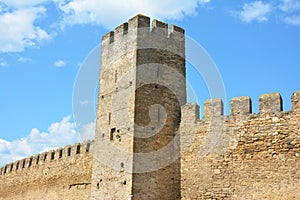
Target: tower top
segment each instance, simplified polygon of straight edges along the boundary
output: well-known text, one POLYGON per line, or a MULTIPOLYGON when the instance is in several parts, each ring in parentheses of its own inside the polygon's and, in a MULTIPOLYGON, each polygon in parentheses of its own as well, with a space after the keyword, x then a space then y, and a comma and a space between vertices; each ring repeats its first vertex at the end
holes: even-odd
POLYGON ((138 14, 130 19, 126 22, 116 27, 114 31, 111 31, 106 34, 102 37, 102 41, 104 42, 108 41, 109 43, 113 43, 117 37, 120 37, 120 35, 126 35, 131 32, 137 33, 139 28, 140 29, 144 31, 141 32, 145 33, 149 32, 156 33, 158 32, 166 37, 171 37, 169 38, 175 37, 175 38, 179 36, 183 37, 185 32, 183 28, 177 26, 172 24, 168 28, 168 24, 155 19, 152 20, 152 23, 150 23, 150 17, 146 16, 142 14, 138 14), (151 25, 151 30, 150 28, 151 25))

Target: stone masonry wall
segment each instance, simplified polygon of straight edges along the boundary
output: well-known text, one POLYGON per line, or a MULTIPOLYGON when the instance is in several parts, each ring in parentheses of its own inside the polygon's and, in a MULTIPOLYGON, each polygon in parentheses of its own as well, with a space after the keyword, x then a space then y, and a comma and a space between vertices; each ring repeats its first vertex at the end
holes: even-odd
POLYGON ((92 153, 90 154, 91 143, 89 142, 84 144, 77 144, 63 148, 43 153, 5 165, 0 170, 0 200, 7 200, 11 199, 18 200, 32 200, 49 199, 53 200, 64 199, 89 199, 91 190, 92 153))
POLYGON ((300 90, 292 95, 292 111, 282 112, 282 101, 279 93, 266 94, 261 96, 259 100, 259 105, 260 113, 256 114, 251 114, 251 99, 248 97, 243 97, 233 98, 230 103, 230 116, 223 116, 223 102, 219 99, 214 99, 206 101, 204 105, 204 115, 203 119, 199 120, 199 107, 195 104, 189 104, 182 107, 183 119, 181 126, 182 141, 181 168, 181 191, 182 199, 300 199, 300 90))

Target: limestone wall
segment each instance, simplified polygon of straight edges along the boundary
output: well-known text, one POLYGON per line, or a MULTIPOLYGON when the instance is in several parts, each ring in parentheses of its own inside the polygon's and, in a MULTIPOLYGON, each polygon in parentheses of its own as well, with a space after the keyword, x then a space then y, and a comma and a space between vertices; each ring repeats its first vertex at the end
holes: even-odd
POLYGON ((262 95, 259 100, 259 106, 260 112, 256 114, 251 113, 251 99, 248 97, 241 97, 232 99, 230 103, 230 116, 223 116, 223 102, 219 99, 207 100, 204 105, 204 115, 203 119, 199 120, 199 107, 195 104, 189 104, 184 106, 182 110, 183 115, 181 127, 182 140, 181 169, 181 191, 182 199, 300 199, 300 90, 292 95, 292 111, 282 112, 282 102, 280 94, 276 93, 262 95))
POLYGON ((91 148, 91 143, 89 142, 84 144, 78 144, 40 154, 5 165, 0 170, 0 199, 12 199, 16 200, 33 199, 80 199, 90 199, 91 182, 92 156, 89 152, 91 148))

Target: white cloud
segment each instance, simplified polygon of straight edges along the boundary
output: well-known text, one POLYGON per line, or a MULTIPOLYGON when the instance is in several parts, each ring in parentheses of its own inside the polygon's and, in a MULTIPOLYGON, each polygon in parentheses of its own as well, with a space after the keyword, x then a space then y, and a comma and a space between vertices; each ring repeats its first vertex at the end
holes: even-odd
POLYGON ((32 7, 30 8, 19 9, 13 11, 0 14, 0 28, 1 26, 0 33, 1 37, 0 38, 0 52, 22 52, 25 48, 30 47, 36 47, 40 42, 51 39, 46 31, 39 27, 34 25, 35 21, 46 13, 46 9, 43 7, 32 7))
POLYGON ((22 57, 18 58, 18 61, 22 63, 27 63, 32 62, 32 59, 30 58, 29 58, 22 57))
POLYGON ((300 1, 298 0, 282 0, 282 2, 278 7, 281 11, 285 13, 285 18, 284 16, 283 22, 284 22, 289 25, 300 25, 300 17, 299 13, 300 7, 300 1))
POLYGON ((70 122, 70 116, 66 116, 68 117, 64 117, 62 121, 54 123, 50 125, 47 132, 43 132, 37 129, 38 128, 33 128, 27 137, 21 139, 15 140, 11 142, 0 139, 0 166, 6 163, 8 163, 22 158, 27 157, 40 152, 58 147, 62 147, 66 145, 75 143, 79 141, 76 129, 75 123, 70 122))
POLYGON ((34 6, 39 5, 48 1, 50 0, 0 0, 0 3, 3 3, 10 7, 18 8, 23 7, 30 7, 34 6))
POLYGON ((4 67, 8 66, 7 62, 3 61, 0 60, 0 67, 4 67))
POLYGON ((62 67, 66 65, 65 61, 61 60, 57 60, 54 64, 55 67, 62 67))
POLYGON ((251 22, 255 20, 259 22, 269 21, 267 16, 272 10, 272 6, 269 4, 265 4, 261 1, 254 1, 256 2, 247 3, 243 5, 243 10, 238 13, 238 15, 241 19, 242 21, 247 23, 251 22))
POLYGON ((0 152, 8 152, 8 148, 7 147, 9 143, 10 142, 8 142, 4 140, 0 139, 0 152))
POLYGON ((300 1, 294 0, 282 0, 282 2, 279 6, 279 9, 285 12, 290 13, 296 11, 300 9, 300 1))
POLYGON ((211 0, 200 0, 199 3, 203 5, 209 3, 210 3, 211 0))
POLYGON ((138 13, 140 13, 156 18, 164 20, 165 19, 181 20, 184 16, 196 14, 196 8, 200 5, 208 4, 211 0, 176 0, 178 1, 170 0, 163 0, 165 1, 157 0, 118 0, 110 1, 88 0, 73 0, 71 1, 59 1, 59 7, 64 13, 62 25, 75 24, 100 24, 107 28, 113 28, 123 22, 127 19, 134 16, 138 13), (111 14, 116 13, 118 14, 111 14))
POLYGON ((300 15, 296 16, 290 16, 285 18, 284 21, 286 24, 293 25, 300 25, 300 15))

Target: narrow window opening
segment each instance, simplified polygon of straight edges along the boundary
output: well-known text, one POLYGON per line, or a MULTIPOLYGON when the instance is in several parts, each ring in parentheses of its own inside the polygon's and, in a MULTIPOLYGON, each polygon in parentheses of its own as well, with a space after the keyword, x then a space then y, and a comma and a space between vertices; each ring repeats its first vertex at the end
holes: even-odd
POLYGON ((76 154, 80 154, 80 145, 78 145, 76 149, 76 154))
POLYGON ((52 152, 51 155, 51 160, 54 160, 55 156, 55 152, 52 152))
POLYGON ((87 143, 86 150, 86 152, 89 152, 90 150, 90 143, 87 143))
POLYGON ((160 108, 158 108, 158 122, 160 122, 160 108))
POLYGON ((47 158, 47 154, 45 154, 44 157, 44 162, 45 162, 47 158))
POLYGON ((5 174, 7 170, 7 166, 5 166, 4 170, 4 174, 5 174))
POLYGON ((123 35, 127 34, 128 32, 128 23, 124 23, 123 28, 123 35))
POLYGON ((40 159, 40 155, 37 156, 36 164, 38 164, 40 159))
POLYGON ((19 168, 19 162, 17 162, 16 167, 16 172, 19 168))
POLYGON ((116 128, 112 128, 110 134, 110 139, 112 142, 114 134, 116 132, 116 128))
POLYGON ((117 81, 117 70, 115 70, 115 84, 117 81))
POLYGON ((108 123, 110 126, 111 122, 111 113, 109 113, 108 119, 109 121, 108 123))
POLYGON ((25 167, 26 160, 24 160, 22 164, 22 168, 26 168, 25 167))
POLYGON ((67 156, 71 156, 71 148, 69 147, 68 149, 67 156))
POLYGON ((62 148, 59 152, 59 158, 62 158, 63 149, 62 151, 62 148))
POLYGON ((155 85, 156 90, 158 87, 158 85, 155 85))
POLYGON ((32 163, 33 158, 30 158, 28 167, 29 167, 33 164, 32 163))
POLYGON ((123 185, 126 185, 127 182, 125 181, 127 180, 123 181, 123 185))
POLYGON ((120 172, 124 172, 124 163, 122 161, 121 164, 120 172))
POLYGON ((13 164, 11 164, 10 171, 11 173, 13 169, 13 164))
POLYGON ((110 44, 114 42, 114 32, 112 32, 114 31, 110 32, 110 36, 109 41, 110 44))
POLYGON ((103 96, 102 94, 101 99, 104 99, 104 95, 103 96))

